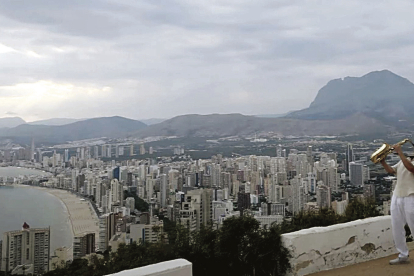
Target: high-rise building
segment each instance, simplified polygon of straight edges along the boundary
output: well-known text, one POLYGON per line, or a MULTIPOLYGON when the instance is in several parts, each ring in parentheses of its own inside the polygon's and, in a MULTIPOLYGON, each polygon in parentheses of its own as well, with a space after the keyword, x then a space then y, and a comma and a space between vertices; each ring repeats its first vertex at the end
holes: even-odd
POLYGON ((307 155, 306 153, 307 157, 307 162, 312 165, 313 163, 312 151, 312 147, 310 144, 307 149, 307 155))
POLYGON ((34 275, 49 271, 50 247, 50 228, 31 228, 28 224, 24 223, 22 230, 10 231, 3 234, 1 267, 1 271, 9 271, 15 269, 16 267, 24 265, 28 270, 33 271, 34 275))
POLYGON ((107 146, 107 152, 106 157, 111 158, 112 156, 112 149, 110 144, 108 145, 107 146))
POLYGON ((331 206, 331 188, 325 185, 319 185, 316 191, 317 203, 320 209, 321 208, 330 208, 331 206))
POLYGON ((96 146, 94 146, 94 158, 98 158, 99 156, 99 148, 96 144, 96 146))
POLYGON ((370 179, 370 171, 368 166, 364 165, 363 168, 363 183, 365 183, 365 181, 369 181, 370 179))
POLYGON ((145 146, 146 145, 142 144, 140 146, 140 155, 145 155, 146 153, 145 146))
POLYGON ((132 186, 133 184, 133 178, 134 180, 133 175, 133 174, 132 172, 128 172, 127 170, 127 178, 126 182, 127 186, 132 186))
POLYGON ((95 233, 89 233, 84 235, 76 236, 74 237, 73 248, 73 257, 74 259, 81 258, 87 255, 95 252, 95 233))
POLYGON ((126 202, 125 207, 129 208, 132 211, 136 210, 135 209, 135 199, 132 197, 128 197, 127 199, 126 197, 126 202))
POLYGON ((121 206, 121 201, 123 201, 123 188, 121 183, 115 178, 111 180, 111 184, 112 200, 113 203, 120 203, 121 206))
POLYGON ((251 204, 250 199, 250 193, 240 192, 237 194, 238 198, 237 205, 239 210, 242 216, 244 210, 249 209, 250 209, 251 204))
POLYGON ((363 164, 358 163, 354 162, 350 162, 349 165, 349 178, 352 185, 357 186, 362 186, 364 182, 363 183, 364 179, 363 176, 364 175, 363 171, 364 169, 363 164))
POLYGON ((315 162, 314 166, 314 170, 316 173, 316 180, 318 181, 322 181, 324 185, 328 186, 333 192, 338 192, 339 190, 339 176, 337 170, 336 158, 334 159, 331 158, 335 156, 330 155, 332 154, 322 153, 320 157, 320 161, 315 162))
POLYGON ((160 177, 160 204, 161 208, 165 208, 167 204, 166 200, 167 198, 167 192, 169 191, 168 186, 168 179, 166 174, 161 174, 160 177))
POLYGON ((31 149, 31 155, 30 159, 32 162, 35 161, 35 147, 34 138, 32 138, 31 149))
POLYGON ((115 157, 118 158, 119 158, 119 145, 116 145, 115 148, 115 157))
POLYGON ((346 163, 345 161, 346 167, 346 171, 350 172, 350 167, 349 163, 354 161, 354 155, 353 151, 352 144, 348 144, 347 146, 346 155, 346 163))
POLYGON ((285 204, 277 203, 264 203, 264 201, 261 205, 261 214, 262 216, 275 215, 280 215, 284 217, 285 215, 285 204))
POLYGON ((291 199, 291 211, 295 214, 296 214, 303 210, 304 208, 305 203, 307 202, 306 197, 304 182, 301 176, 295 176, 294 178, 290 180, 291 186, 292 195, 290 201, 291 199))
POLYGON ((364 191, 364 198, 369 199, 367 198, 375 199, 375 184, 373 183, 368 183, 364 184, 363 193, 364 191))
POLYGON ((120 167, 118 166, 114 168, 112 172, 112 177, 113 179, 117 179, 119 182, 120 178, 120 167))
POLYGON ((282 145, 279 144, 276 149, 276 157, 282 157, 282 145))
POLYGON ((114 234, 115 236, 116 230, 116 221, 118 217, 118 215, 114 213, 109 213, 105 214, 99 218, 99 250, 103 252, 103 251, 107 250, 109 242, 111 239, 114 234))
POLYGON ((202 225, 208 226, 212 223, 213 217, 213 210, 212 199, 213 191, 210 189, 199 189, 188 191, 184 198, 184 202, 182 202, 182 213, 180 210, 180 217, 184 219, 179 221, 180 223, 188 227, 193 230, 194 225, 198 231, 202 225))
POLYGON ((83 160, 85 159, 85 148, 82 147, 80 150, 80 159, 83 160))
POLYGON ((144 224, 145 223, 136 224, 132 224, 130 227, 130 236, 132 241, 135 241, 139 243, 147 243, 149 242, 154 243, 160 241, 161 236, 163 233, 163 221, 158 220, 153 218, 151 218, 144 224))
POLYGON ((130 156, 133 156, 134 154, 134 146, 132 143, 130 146, 130 156))
POLYGON ((101 150, 102 157, 107 157, 107 149, 106 145, 102 145, 101 150))
POLYGON ((69 160, 69 150, 67 149, 65 149, 64 154, 64 162, 68 162, 69 160))

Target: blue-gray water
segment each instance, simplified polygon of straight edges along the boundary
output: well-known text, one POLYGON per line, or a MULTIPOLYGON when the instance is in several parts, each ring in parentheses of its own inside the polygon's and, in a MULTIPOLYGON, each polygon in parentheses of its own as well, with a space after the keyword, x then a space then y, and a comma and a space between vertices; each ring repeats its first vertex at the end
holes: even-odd
MULTIPOLYGON (((2 240, 4 232, 14 230, 20 230, 24 222, 27 222, 31 228, 36 228, 51 227, 51 252, 53 255, 53 250, 62 246, 70 247, 72 243, 72 231, 67 211, 64 204, 56 197, 44 191, 26 187, 10 186, 0 186, 0 238, 2 240)), ((34 174, 32 170, 22 168, 10 167, 5 168, 0 168, 0 176, 15 176, 27 174, 29 171, 34 174)))
POLYGON ((14 177, 18 177, 20 175, 28 175, 26 176, 33 175, 51 175, 50 173, 38 170, 25 168, 17 167, 0 167, 0 176, 14 177))

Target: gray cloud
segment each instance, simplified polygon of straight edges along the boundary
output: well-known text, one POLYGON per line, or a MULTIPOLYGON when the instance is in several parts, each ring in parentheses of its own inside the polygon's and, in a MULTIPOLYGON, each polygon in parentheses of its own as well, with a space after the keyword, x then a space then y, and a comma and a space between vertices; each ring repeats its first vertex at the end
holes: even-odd
POLYGON ((414 23, 411 19, 414 5, 410 0, 366 1, 359 0, 341 1, 320 0, 310 1, 288 0, 278 1, 258 0, 254 1, 240 0, 160 0, 125 0, 85 1, 39 0, 25 1, 7 0, 0 5, 0 107, 8 110, 12 109, 27 120, 51 117, 85 117, 119 115, 133 118, 170 117, 186 113, 242 113, 246 114, 279 113, 307 107, 316 95, 317 91, 331 79, 348 76, 359 76, 374 70, 388 69, 414 81, 414 58, 411 54, 414 49, 414 23))

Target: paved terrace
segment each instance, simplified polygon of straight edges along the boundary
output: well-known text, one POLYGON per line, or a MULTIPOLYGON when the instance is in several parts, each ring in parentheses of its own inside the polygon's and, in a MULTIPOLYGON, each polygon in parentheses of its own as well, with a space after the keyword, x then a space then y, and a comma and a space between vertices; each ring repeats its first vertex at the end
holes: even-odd
MULTIPOLYGON (((388 264, 389 260, 396 258, 399 255, 395 254, 395 255, 357 264, 348 266, 341 268, 329 270, 312 274, 309 274, 309 276, 369 276, 385 276, 414 275, 414 257, 409 264, 397 265, 392 266, 388 264)), ((409 255, 414 256, 414 250, 413 249, 409 255)))

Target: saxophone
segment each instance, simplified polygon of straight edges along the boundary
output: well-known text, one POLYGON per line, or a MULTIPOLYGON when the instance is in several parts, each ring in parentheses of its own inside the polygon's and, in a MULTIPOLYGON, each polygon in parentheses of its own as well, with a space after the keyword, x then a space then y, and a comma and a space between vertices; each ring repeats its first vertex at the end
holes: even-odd
MULTIPOLYGON (((395 148, 386 143, 383 144, 383 145, 372 154, 370 160, 374 163, 376 164, 380 162, 386 158, 388 154, 392 153, 394 149, 395 148)), ((409 139, 405 139, 397 143, 397 145, 402 145, 408 142, 409 142, 414 146, 413 142, 409 139)))

